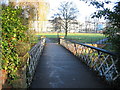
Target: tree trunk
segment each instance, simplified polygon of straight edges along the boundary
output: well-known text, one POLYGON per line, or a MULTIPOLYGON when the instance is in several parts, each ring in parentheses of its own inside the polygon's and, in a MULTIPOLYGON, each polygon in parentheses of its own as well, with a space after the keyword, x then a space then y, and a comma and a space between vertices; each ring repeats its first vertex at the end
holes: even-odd
POLYGON ((68 23, 66 19, 65 28, 65 39, 67 37, 68 25, 68 23))
POLYGON ((67 30, 65 30, 65 39, 67 36, 67 30))
POLYGON ((57 32, 58 44, 60 44, 60 41, 59 32, 57 32))

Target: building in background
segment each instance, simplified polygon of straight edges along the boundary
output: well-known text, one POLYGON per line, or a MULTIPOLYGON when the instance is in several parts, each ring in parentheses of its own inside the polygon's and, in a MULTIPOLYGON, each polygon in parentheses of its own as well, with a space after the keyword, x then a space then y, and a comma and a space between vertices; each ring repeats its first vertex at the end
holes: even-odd
MULTIPOLYGON (((77 20, 71 20, 70 24, 69 22, 68 32, 71 33, 102 33, 102 32, 104 29, 106 25, 106 22, 104 22, 96 21, 98 22, 90 20, 86 20, 85 22, 81 22, 77 20)), ((47 32, 56 32, 56 28, 55 27, 57 26, 52 24, 53 20, 48 20, 47 23, 47 32)), ((64 27, 63 29, 62 25, 60 29, 62 29, 59 31, 64 32, 65 32, 64 27)), ((60 21, 58 18, 59 21, 57 22, 61 22, 60 21)))
POLYGON ((105 27, 106 27, 106 22, 99 22, 97 26, 97 33, 102 33, 103 32, 105 27))

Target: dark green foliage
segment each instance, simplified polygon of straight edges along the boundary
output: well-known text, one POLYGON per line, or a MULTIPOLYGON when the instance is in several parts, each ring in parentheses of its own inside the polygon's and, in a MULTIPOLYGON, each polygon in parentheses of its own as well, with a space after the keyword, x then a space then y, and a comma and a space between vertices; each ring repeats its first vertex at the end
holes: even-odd
POLYGON ((104 30, 104 34, 108 37, 110 42, 111 42, 114 47, 115 51, 119 54, 118 57, 120 54, 120 3, 119 1, 115 7, 114 6, 114 11, 111 11, 107 16, 108 21, 109 19, 109 25, 107 26, 105 32, 104 30))

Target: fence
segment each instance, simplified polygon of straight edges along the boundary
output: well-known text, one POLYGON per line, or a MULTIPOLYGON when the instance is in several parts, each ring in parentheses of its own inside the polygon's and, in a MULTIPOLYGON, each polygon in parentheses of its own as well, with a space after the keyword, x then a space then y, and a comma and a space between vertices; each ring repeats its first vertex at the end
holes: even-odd
POLYGON ((113 81, 117 79, 120 75, 120 74, 117 69, 116 66, 116 62, 117 64, 118 59, 115 54, 112 53, 107 51, 106 50, 91 46, 76 42, 77 41, 72 41, 65 39, 60 39, 60 44, 70 51, 76 56, 80 58, 80 60, 82 60, 84 62, 91 68, 99 73, 99 75, 105 77, 106 80, 109 81, 113 81))
POLYGON ((45 38, 43 38, 40 40, 41 41, 37 43, 29 52, 30 57, 28 58, 27 63, 27 83, 29 87, 31 83, 34 75, 35 71, 38 61, 39 58, 42 53, 45 43, 45 38))

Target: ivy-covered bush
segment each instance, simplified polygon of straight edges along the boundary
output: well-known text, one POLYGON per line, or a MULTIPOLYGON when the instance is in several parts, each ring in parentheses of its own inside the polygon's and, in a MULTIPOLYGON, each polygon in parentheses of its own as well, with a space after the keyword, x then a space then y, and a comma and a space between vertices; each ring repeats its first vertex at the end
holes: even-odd
MULTIPOLYGON (((7 71, 7 82, 11 85, 12 85, 12 81, 16 80, 16 79, 20 78, 18 74, 18 71, 22 62, 21 61, 19 58, 19 53, 16 53, 20 51, 17 51, 18 49, 17 45, 22 43, 23 42, 27 42, 28 37, 26 37, 26 34, 25 34, 28 29, 28 26, 24 24, 24 20, 23 22, 24 19, 25 21, 23 13, 23 9, 20 7, 16 7, 16 8, 11 4, 7 6, 3 5, 2 8, 2 13, 1 17, 2 21, 2 68, 0 69, 3 69, 7 71)), ((29 44, 27 47, 28 50, 29 46, 28 48, 29 44)), ((27 22, 27 19, 26 20, 27 22)))

